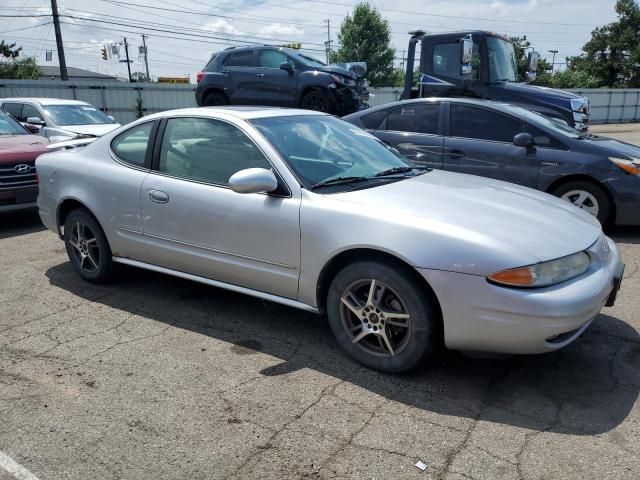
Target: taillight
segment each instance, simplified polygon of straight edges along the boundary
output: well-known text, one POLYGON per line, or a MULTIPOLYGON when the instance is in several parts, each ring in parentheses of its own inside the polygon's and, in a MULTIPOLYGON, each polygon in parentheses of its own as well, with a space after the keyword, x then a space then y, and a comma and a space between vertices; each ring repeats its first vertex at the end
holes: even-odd
POLYGON ((204 74, 203 72, 202 72, 197 72, 196 77, 197 84, 198 82, 199 84, 202 79, 204 74))

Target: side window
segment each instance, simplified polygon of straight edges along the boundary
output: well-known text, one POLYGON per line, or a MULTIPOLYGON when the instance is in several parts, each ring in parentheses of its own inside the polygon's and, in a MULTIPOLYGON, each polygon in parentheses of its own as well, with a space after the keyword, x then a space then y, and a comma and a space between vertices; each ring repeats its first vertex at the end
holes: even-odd
MULTIPOLYGON (((452 43, 438 44, 434 46, 432 63, 434 75, 437 75, 452 78, 462 78, 460 60, 460 42, 457 41, 452 43)), ((472 71, 468 78, 471 80, 479 80, 479 75, 481 58, 478 44, 474 42, 471 63, 472 71)))
POLYGON ((473 106, 451 103, 451 135, 455 137, 473 138, 478 139, 512 143, 515 135, 519 133, 523 132, 523 122, 497 112, 482 108, 478 108, 473 106))
POLYGON ((23 105, 22 114, 23 119, 22 121, 26 122, 28 118, 35 117, 41 120, 41 121, 45 121, 44 120, 40 112, 33 106, 29 104, 25 104, 23 105))
POLYGON ((364 126, 368 129, 378 129, 383 121, 386 117, 388 113, 388 109, 384 109, 362 116, 361 120, 364 126))
POLYGON ((567 147, 559 141, 554 137, 534 126, 529 124, 525 124, 525 131, 532 134, 534 141, 534 145, 540 147, 544 147, 548 148, 557 149, 567 150, 567 147))
POLYGON ((153 126, 153 122, 147 122, 133 127, 117 136, 111 143, 111 148, 118 158, 127 163, 140 167, 145 167, 146 154, 153 126))
POLYGON ((271 166, 256 145, 240 130, 234 126, 221 121, 204 118, 174 118, 167 121, 160 152, 159 171, 176 176, 189 178, 215 184, 227 185, 230 177, 236 172, 249 168, 262 168, 271 169, 271 166))
POLYGON ((232 53, 225 58, 223 65, 227 67, 242 67, 255 66, 254 57, 254 50, 246 50, 232 53))
POLYGON ((279 69, 282 63, 289 63, 293 65, 293 63, 287 55, 279 51, 275 50, 261 50, 259 53, 259 67, 274 68, 279 69))
POLYGON ((399 107, 391 111, 387 119, 387 130, 432 134, 438 134, 439 110, 439 104, 434 103, 428 104, 418 104, 399 107))
POLYGON ((22 113, 22 104, 18 103, 5 103, 2 108, 3 110, 13 116, 16 120, 21 121, 22 113))

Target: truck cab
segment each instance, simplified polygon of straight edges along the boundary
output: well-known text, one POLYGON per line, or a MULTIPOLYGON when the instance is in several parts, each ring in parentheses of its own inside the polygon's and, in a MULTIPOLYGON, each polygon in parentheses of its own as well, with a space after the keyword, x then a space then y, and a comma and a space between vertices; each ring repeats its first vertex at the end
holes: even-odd
MULTIPOLYGON (((586 130, 588 126, 589 112, 588 97, 580 97, 569 92, 531 85, 519 81, 514 46, 508 38, 492 32, 480 31, 456 32, 430 35, 422 31, 411 32, 408 55, 406 80, 402 99, 435 96, 459 97, 464 96, 504 102, 522 107, 561 121, 579 130, 586 130), (418 85, 413 85, 414 62, 416 45, 419 41, 421 45, 418 85)), ((530 52, 528 78, 534 78, 539 53, 530 52)))

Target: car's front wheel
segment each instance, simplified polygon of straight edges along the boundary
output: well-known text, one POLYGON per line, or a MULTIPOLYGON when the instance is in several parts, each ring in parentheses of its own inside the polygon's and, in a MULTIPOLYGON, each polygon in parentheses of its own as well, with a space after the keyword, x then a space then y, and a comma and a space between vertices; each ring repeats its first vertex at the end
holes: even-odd
POLYGON ((402 372, 416 367, 439 343, 439 321, 438 310, 425 286, 416 281, 408 270, 390 263, 364 261, 348 265, 339 272, 332 281, 327 298, 327 312, 331 328, 339 343, 351 357, 367 367, 386 372, 402 372))
POLYGON ((586 181, 572 181, 561 185, 555 189, 552 193, 556 196, 571 203, 589 213, 597 218, 603 226, 606 226, 610 220, 611 212, 611 207, 609 199, 607 195, 603 189, 597 185, 586 181))
POLYGON ((78 209, 71 212, 66 218, 64 226, 64 240, 67 253, 74 268, 83 279, 93 283, 102 283, 110 279, 113 269, 112 254, 107 239, 98 223, 89 212, 84 209, 78 209))
POLYGON ((300 104, 301 108, 311 110, 323 112, 327 113, 331 113, 331 104, 330 100, 328 96, 325 92, 318 90, 311 90, 304 95, 302 99, 300 104))

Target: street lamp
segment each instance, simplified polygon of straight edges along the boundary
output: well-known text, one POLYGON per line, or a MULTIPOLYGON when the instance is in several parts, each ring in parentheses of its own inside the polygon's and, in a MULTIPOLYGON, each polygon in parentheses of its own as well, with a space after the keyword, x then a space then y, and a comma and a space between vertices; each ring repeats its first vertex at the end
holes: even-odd
POLYGON ((548 52, 553 54, 552 61, 552 74, 554 73, 555 57, 555 56, 558 52, 558 50, 548 50, 548 52))

